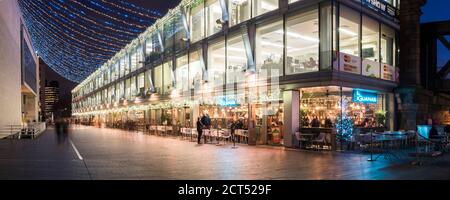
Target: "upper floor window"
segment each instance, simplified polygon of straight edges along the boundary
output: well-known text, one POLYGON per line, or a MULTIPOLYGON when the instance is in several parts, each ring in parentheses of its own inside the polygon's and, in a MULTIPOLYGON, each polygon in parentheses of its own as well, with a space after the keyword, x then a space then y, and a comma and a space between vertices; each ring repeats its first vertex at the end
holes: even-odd
POLYGON ((257 16, 268 12, 274 10, 278 9, 278 1, 280 0, 253 0, 253 16, 257 16))
POLYGON ((228 2, 229 22, 230 26, 233 26, 249 19, 250 19, 251 15, 251 0, 229 0, 228 2))
POLYGON ((205 24, 205 19, 204 4, 203 0, 196 0, 191 6, 191 15, 190 19, 191 37, 191 41, 194 42, 198 41, 204 38, 205 34, 205 28, 204 30, 205 24))

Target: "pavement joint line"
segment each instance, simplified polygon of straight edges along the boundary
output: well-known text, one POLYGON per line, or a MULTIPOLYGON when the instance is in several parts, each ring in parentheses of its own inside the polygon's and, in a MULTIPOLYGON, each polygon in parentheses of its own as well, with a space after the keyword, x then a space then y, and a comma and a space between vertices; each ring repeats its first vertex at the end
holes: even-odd
POLYGON ((75 145, 71 139, 69 139, 70 142, 72 147, 76 153, 79 159, 79 160, 83 160, 83 158, 77 149, 75 145))

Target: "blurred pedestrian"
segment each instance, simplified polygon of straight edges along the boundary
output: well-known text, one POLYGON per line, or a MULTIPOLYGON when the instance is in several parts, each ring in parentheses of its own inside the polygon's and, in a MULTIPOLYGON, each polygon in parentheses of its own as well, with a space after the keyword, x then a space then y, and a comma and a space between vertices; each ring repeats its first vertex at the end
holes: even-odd
POLYGON ((200 119, 199 117, 197 120, 196 126, 198 134, 198 144, 202 144, 200 142, 202 136, 203 130, 204 125, 203 124, 200 119))

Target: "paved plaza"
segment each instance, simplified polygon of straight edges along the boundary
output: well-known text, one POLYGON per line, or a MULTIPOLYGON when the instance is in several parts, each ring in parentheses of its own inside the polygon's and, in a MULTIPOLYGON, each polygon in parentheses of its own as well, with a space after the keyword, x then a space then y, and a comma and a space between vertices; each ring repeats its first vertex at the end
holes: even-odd
POLYGON ((241 145, 233 149, 231 144, 220 145, 208 144, 198 145, 194 142, 177 138, 156 136, 128 131, 80 126, 70 129, 69 137, 57 137, 54 130, 50 128, 38 138, 34 140, 0 140, 0 179, 88 179, 100 180, 111 179, 136 179, 140 180, 169 179, 218 179, 222 180, 237 179, 303 179, 345 179, 450 179, 450 155, 445 155, 427 162, 422 166, 411 165, 409 161, 391 161, 381 158, 375 162, 367 162, 368 155, 353 153, 327 152, 310 152, 293 150, 281 148, 241 145))

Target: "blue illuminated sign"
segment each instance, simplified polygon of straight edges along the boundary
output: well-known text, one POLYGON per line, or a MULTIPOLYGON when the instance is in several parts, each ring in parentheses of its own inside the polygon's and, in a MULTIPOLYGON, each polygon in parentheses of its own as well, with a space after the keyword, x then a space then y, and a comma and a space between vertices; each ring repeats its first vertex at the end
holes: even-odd
POLYGON ((352 101, 355 102, 367 104, 376 104, 378 100, 378 95, 376 92, 372 92, 360 90, 353 90, 353 96, 352 101))
POLYGON ((231 99, 221 98, 219 101, 219 105, 223 107, 233 106, 237 106, 238 105, 236 100, 231 99))

